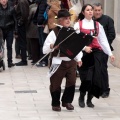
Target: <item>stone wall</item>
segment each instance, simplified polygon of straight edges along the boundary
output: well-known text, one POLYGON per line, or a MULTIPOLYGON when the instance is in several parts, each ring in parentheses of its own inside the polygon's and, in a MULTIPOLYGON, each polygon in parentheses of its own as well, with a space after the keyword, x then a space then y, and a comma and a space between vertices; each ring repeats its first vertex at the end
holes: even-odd
POLYGON ((120 68, 120 35, 118 33, 116 37, 116 38, 113 43, 113 45, 112 45, 114 49, 113 53, 115 56, 115 62, 113 64, 114 66, 120 68))
MULTIPOLYGON (((112 16, 113 16, 114 21, 115 25, 116 33, 116 38, 113 43, 114 50, 113 54, 114 53, 116 59, 114 63, 112 64, 115 66, 119 68, 120 68, 120 11, 119 13, 120 9, 120 5, 119 7, 120 3, 120 0, 113 0, 115 1, 111 0, 109 4, 111 3, 112 8, 110 9, 112 10, 107 12, 107 13, 112 16), (114 11, 114 13, 111 12, 114 11)), ((109 8, 109 5, 106 4, 106 8, 109 8)))
POLYGON ((104 0, 84 0, 86 4, 87 3, 91 4, 96 3, 98 2, 102 4, 103 7, 104 5, 104 0))

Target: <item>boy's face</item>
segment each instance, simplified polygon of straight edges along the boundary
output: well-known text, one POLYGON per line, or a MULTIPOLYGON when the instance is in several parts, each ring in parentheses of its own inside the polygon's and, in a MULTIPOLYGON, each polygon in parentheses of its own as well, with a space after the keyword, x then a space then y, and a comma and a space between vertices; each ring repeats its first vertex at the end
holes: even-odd
POLYGON ((61 17, 63 18, 59 18, 59 24, 65 27, 70 27, 70 17, 61 17))

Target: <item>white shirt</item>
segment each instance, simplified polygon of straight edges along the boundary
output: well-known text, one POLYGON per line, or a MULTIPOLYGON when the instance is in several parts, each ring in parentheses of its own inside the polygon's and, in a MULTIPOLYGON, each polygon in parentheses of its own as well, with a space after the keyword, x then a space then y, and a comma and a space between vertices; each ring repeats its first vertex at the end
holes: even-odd
MULTIPOLYGON (((105 53, 110 56, 113 55, 110 48, 108 41, 103 28, 101 24, 99 22, 99 32, 97 38, 97 39, 101 47, 104 52, 105 53)), ((87 29, 94 29, 94 22, 91 18, 91 20, 87 20, 85 17, 82 21, 82 28, 87 29)), ((77 33, 80 33, 80 29, 79 22, 78 22, 74 25, 74 29, 75 29, 77 33)))
MULTIPOLYGON (((44 43, 43 48, 43 54, 47 54, 47 53, 51 52, 50 44, 54 44, 56 40, 56 36, 53 30, 52 30, 47 37, 44 43)), ((77 56, 74 58, 78 63, 79 60, 80 62, 83 55, 82 51, 81 53, 80 51, 77 56)), ((67 57, 54 57, 52 58, 56 58, 62 61, 62 60, 67 61, 68 61, 72 60, 67 57)), ((56 63, 57 63, 57 62, 56 61, 56 63)), ((60 63, 60 62, 59 61, 59 63, 60 63)))

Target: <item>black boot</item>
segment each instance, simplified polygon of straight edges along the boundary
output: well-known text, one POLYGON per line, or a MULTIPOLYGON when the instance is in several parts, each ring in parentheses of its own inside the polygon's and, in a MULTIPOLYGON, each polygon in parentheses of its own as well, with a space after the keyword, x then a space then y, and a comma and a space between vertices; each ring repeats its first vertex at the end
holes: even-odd
POLYGON ((62 105, 64 108, 65 106, 67 110, 74 110, 74 106, 71 104, 73 100, 75 91, 75 85, 73 85, 69 87, 65 87, 65 88, 62 98, 62 105))
POLYGON ((79 106, 83 108, 85 107, 84 96, 85 98, 86 93, 80 92, 80 96, 78 100, 79 106))
POLYGON ((92 95, 88 93, 87 98, 87 106, 93 108, 94 107, 94 103, 93 105, 92 102, 93 95, 92 95))
POLYGON ((10 68, 15 66, 15 64, 11 62, 10 62, 9 61, 8 66, 10 68))
POLYGON ((51 93, 52 101, 52 106, 59 106, 60 104, 60 91, 56 91, 51 93))
POLYGON ((74 97, 75 89, 75 85, 73 85, 69 87, 65 87, 64 94, 63 92, 62 100, 60 100, 64 103, 72 103, 74 97))

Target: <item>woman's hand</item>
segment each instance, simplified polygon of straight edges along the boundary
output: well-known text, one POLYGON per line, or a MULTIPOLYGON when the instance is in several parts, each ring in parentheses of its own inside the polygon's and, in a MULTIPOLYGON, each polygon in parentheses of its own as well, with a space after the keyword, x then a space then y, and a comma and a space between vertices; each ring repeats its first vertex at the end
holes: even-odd
POLYGON ((92 52, 92 48, 88 46, 86 46, 84 50, 86 53, 91 53, 92 52))
POLYGON ((82 61, 78 61, 80 62, 77 62, 77 64, 80 68, 82 65, 82 61))
POLYGON ((114 55, 111 55, 110 58, 111 62, 114 62, 115 58, 114 55))

